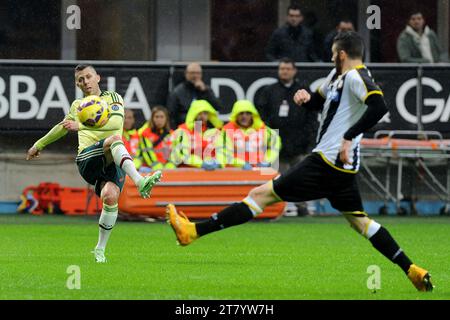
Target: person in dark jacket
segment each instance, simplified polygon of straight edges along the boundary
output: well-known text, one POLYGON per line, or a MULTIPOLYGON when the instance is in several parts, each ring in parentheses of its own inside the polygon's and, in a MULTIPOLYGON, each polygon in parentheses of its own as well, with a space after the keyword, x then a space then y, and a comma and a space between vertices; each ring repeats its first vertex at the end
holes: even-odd
POLYGON ((264 88, 261 94, 256 101, 256 105, 262 119, 269 127, 279 130, 280 136, 284 143, 280 155, 280 167, 283 171, 285 164, 297 161, 299 156, 306 154, 310 151, 315 142, 315 136, 318 124, 317 119, 317 113, 308 110, 304 108, 298 108, 293 100, 293 94, 300 89, 306 89, 304 84, 301 83, 296 79, 297 69, 293 60, 289 58, 284 58, 280 60, 278 68, 278 81, 275 83, 264 88))
POLYGON ((223 110, 221 101, 216 97, 210 87, 205 84, 202 79, 202 69, 199 63, 189 63, 185 70, 185 80, 176 86, 172 92, 168 95, 167 107, 171 121, 171 127, 176 128, 181 124, 185 122, 187 113, 191 103, 195 100, 206 100, 219 112, 223 110))
MULTIPOLYGON (((262 119, 268 126, 278 131, 283 143, 280 153, 279 163, 280 165, 279 170, 282 174, 296 163, 303 159, 312 149, 315 144, 316 134, 318 126, 318 116, 317 112, 298 107, 293 100, 294 95, 297 90, 306 89, 305 85, 299 82, 296 78, 297 71, 294 60, 288 58, 284 58, 280 60, 278 68, 278 81, 275 83, 264 88, 256 103, 262 119)), ((305 215, 309 213, 304 203, 300 203, 296 206, 289 202, 284 215, 305 215)))
POLYGON ((315 62, 320 60, 315 52, 314 43, 314 35, 312 31, 302 24, 303 20, 303 16, 299 7, 295 5, 289 5, 287 12, 287 23, 283 26, 275 30, 272 35, 266 48, 266 58, 270 61, 277 61, 284 57, 288 57, 298 62, 315 62))
POLYGON ((331 49, 333 42, 334 38, 339 32, 350 31, 355 31, 354 26, 351 20, 347 19, 341 19, 337 24, 335 29, 329 32, 325 37, 323 45, 323 53, 322 60, 325 62, 331 62, 332 55, 332 51, 331 49))

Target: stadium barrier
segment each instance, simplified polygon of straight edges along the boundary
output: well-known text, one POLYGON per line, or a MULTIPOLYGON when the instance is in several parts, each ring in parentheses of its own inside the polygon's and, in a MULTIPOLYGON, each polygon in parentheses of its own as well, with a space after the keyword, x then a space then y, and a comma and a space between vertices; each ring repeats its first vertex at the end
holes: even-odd
MULTIPOLYGON (((150 107, 159 104, 165 105, 167 96, 174 86, 183 79, 185 63, 108 61, 50 61, 28 60, 0 60, 0 153, 7 153, 15 149, 23 150, 24 144, 29 145, 61 119, 69 109, 72 100, 81 96, 81 92, 75 88, 73 81, 73 67, 79 63, 90 63, 95 65, 102 78, 101 89, 115 90, 123 96, 126 107, 135 110, 138 126, 150 117, 150 107)), ((375 79, 383 89, 385 99, 391 112, 364 137, 371 138, 376 130, 436 130, 446 139, 450 139, 450 81, 450 64, 372 64, 367 64, 375 79)), ((236 99, 246 99, 257 101, 263 87, 276 81, 277 71, 277 63, 209 63, 202 63, 204 80, 222 100, 224 107, 220 116, 223 120, 227 120, 233 103, 236 99)), ((298 63, 298 78, 314 90, 332 68, 331 64, 311 63, 298 63)), ((73 153, 76 145, 76 135, 68 135, 67 140, 48 147, 59 152, 73 153)), ((379 163, 376 156, 364 161, 378 178, 382 176, 387 165, 379 163)), ((34 169, 24 165, 20 172, 25 176, 24 185, 35 183, 28 179, 34 169)), ((398 183, 398 178, 407 175, 407 169, 413 170, 415 166, 405 166, 402 175, 392 175, 391 183, 398 183)), ((363 186, 362 191, 367 199, 373 199, 370 178, 368 186, 363 186)), ((0 198, 11 198, 10 186, 5 184, 0 198)), ((416 193, 422 195, 428 194, 426 200, 431 200, 428 196, 430 189, 417 186, 416 193)), ((438 166, 438 180, 442 183, 448 178, 438 166)), ((381 191, 381 200, 385 197, 384 191, 381 191)))
MULTIPOLYGON (((150 107, 159 104, 166 105, 168 93, 184 78, 185 63, 154 62, 100 61, 0 60, 0 131, 20 130, 23 134, 34 131, 45 131, 62 119, 69 109, 71 101, 82 96, 81 91, 75 88, 73 74, 73 67, 79 63, 91 63, 96 67, 101 77, 101 89, 106 90, 114 90, 123 96, 127 108, 134 109, 138 126, 150 117, 150 107)), ((370 71, 383 90, 390 112, 373 130, 435 130, 441 132, 445 138, 450 138, 450 95, 450 64, 393 64, 367 63, 370 71)), ((254 102, 258 100, 262 88, 277 81, 277 63, 220 63, 204 62, 203 67, 203 78, 225 105, 220 115, 223 120, 227 120, 233 104, 237 99, 248 99, 254 102)), ((315 90, 334 66, 326 63, 298 63, 298 79, 308 85, 311 90, 315 90)))
MULTIPOLYGON (((149 199, 142 199, 133 183, 127 176, 123 191, 119 199, 119 212, 134 216, 146 216, 154 218, 165 218, 165 206, 170 203, 174 204, 190 218, 209 218, 211 214, 219 211, 235 202, 240 202, 248 193, 251 189, 264 183, 279 174, 275 171, 267 168, 263 175, 260 170, 243 171, 239 169, 225 169, 212 171, 190 168, 180 168, 180 169, 164 171, 162 181, 155 186, 149 199)), ((267 207, 257 218, 276 218, 282 214, 286 203, 281 202, 267 207)))

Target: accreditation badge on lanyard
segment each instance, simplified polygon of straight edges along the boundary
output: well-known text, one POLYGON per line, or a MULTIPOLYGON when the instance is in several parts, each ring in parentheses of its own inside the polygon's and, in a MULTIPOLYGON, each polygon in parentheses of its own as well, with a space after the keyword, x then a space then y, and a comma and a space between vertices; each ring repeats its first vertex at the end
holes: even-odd
POLYGON ((282 104, 280 105, 279 112, 278 116, 281 117, 287 117, 289 113, 289 105, 286 100, 283 100, 282 104))

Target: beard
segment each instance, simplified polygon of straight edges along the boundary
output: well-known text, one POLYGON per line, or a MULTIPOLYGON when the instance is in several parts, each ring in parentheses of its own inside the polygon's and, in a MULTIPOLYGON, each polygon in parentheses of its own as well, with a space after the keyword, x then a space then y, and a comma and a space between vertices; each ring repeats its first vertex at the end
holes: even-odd
POLYGON ((342 72, 342 61, 339 57, 339 56, 338 54, 335 60, 335 65, 337 74, 340 75, 342 72))

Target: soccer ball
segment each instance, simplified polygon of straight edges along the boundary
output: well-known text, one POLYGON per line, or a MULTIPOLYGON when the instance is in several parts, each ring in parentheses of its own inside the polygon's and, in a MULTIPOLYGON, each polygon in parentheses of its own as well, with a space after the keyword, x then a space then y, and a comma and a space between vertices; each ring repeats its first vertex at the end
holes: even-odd
POLYGON ((106 124, 109 119, 110 115, 110 110, 107 102, 98 96, 94 95, 90 95, 82 99, 78 108, 77 109, 79 122, 86 126, 93 128, 100 128, 106 124))

